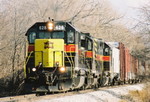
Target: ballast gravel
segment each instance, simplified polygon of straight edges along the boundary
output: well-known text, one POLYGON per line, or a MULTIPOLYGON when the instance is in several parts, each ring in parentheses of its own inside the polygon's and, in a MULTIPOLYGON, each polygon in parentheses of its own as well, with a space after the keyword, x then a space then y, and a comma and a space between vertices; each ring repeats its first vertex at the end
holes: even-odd
MULTIPOLYGON (((69 96, 63 96, 54 98, 40 99, 35 101, 34 99, 34 102, 121 102, 122 100, 126 100, 124 101, 128 102, 131 100, 127 97, 124 96, 127 95, 129 91, 136 90, 142 90, 144 86, 144 84, 137 84, 135 85, 131 85, 123 86, 112 88, 99 89, 99 90, 91 92, 78 94, 69 96)), ((32 102, 31 99, 30 102, 32 102)))

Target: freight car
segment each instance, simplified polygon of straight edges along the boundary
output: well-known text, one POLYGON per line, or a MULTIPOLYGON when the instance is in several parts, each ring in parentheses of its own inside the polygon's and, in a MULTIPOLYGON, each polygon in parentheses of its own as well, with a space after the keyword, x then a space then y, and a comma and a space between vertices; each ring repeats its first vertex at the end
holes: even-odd
MULTIPOLYGON (((51 20, 47 22, 38 22, 29 28, 26 34, 28 41, 27 55, 25 71, 25 83, 26 91, 28 92, 30 91, 38 93, 57 92, 80 89, 92 88, 96 88, 100 86, 113 85, 122 81, 124 82, 130 78, 131 71, 129 67, 130 63, 126 57, 130 56, 124 53, 128 53, 124 48, 124 44, 120 44, 116 47, 112 46, 114 44, 109 44, 105 42, 101 39, 93 37, 88 33, 83 33, 78 30, 69 22, 57 21, 51 20)), ((136 70, 132 70, 133 72, 136 70)))
POLYGON ((113 48, 117 49, 114 54, 113 59, 112 66, 113 64, 114 70, 113 72, 115 72, 115 70, 117 70, 118 76, 118 80, 119 84, 132 83, 139 81, 139 76, 137 70, 138 72, 139 66, 139 60, 137 58, 130 54, 130 52, 128 48, 124 46, 124 44, 117 42, 108 42, 109 45, 112 46, 112 49, 115 49, 113 48), (115 63, 116 61, 116 65, 115 63))

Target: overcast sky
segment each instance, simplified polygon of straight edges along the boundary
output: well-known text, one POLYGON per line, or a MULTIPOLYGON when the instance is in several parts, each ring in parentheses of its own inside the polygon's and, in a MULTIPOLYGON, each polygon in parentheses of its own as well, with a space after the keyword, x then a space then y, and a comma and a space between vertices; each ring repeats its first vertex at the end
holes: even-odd
MULTIPOLYGON (((110 1, 111 5, 112 5, 116 12, 118 12, 123 15, 126 17, 124 18, 134 19, 132 18, 137 18, 139 14, 138 8, 139 8, 148 3, 149 1, 150 3, 150 0, 107 0, 110 1)), ((0 0, 0 11, 2 11, 4 6, 5 6, 4 3, 5 0, 0 0)))
POLYGON ((110 2, 113 6, 115 10, 123 14, 129 18, 132 18, 137 16, 138 14, 138 8, 139 8, 148 3, 149 0, 109 0, 110 2))

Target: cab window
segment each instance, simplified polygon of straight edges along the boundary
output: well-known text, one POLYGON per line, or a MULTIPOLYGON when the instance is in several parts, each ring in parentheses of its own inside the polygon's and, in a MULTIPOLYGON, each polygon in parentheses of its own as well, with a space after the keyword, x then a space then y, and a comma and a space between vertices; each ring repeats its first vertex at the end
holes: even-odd
POLYGON ((54 32, 53 31, 52 38, 57 39, 63 39, 64 37, 64 32, 54 32))
POLYGON ((84 48, 85 48, 86 44, 85 46, 86 42, 85 43, 86 39, 85 41, 85 35, 81 35, 80 37, 81 41, 81 47, 84 48))
POLYGON ((92 50, 92 41, 88 40, 88 44, 87 48, 88 50, 92 50))
POLYGON ((51 38, 51 34, 48 32, 39 32, 39 37, 37 38, 42 39, 46 39, 51 38))
POLYGON ((64 37, 64 32, 39 32, 38 37, 40 39, 63 39, 64 37))
POLYGON ((98 53, 101 54, 103 53, 103 42, 100 42, 99 45, 98 49, 98 53))
POLYGON ((29 35, 29 43, 34 43, 34 42, 36 38, 36 33, 35 32, 31 32, 29 35))
POLYGON ((70 32, 72 31, 68 32, 67 33, 67 43, 74 43, 75 37, 74 36, 74 32, 70 32))

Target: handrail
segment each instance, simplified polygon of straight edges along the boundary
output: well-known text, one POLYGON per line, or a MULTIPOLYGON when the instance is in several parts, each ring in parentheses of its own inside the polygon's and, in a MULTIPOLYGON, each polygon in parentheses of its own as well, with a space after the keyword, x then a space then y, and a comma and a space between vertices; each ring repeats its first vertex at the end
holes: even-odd
POLYGON ((31 55, 34 51, 31 51, 28 57, 27 56, 27 61, 26 59, 25 66, 29 60, 29 59, 31 55))
POLYGON ((72 66, 74 69, 75 65, 73 64, 76 64, 72 62, 74 62, 72 58, 72 53, 70 51, 70 55, 71 57, 70 58, 73 65, 72 66))
MULTIPOLYGON (((71 66, 71 69, 73 69, 73 63, 70 59, 66 52, 64 52, 64 53, 68 60, 71 66)), ((73 73, 71 70, 71 75, 72 77, 72 73, 73 73)))

